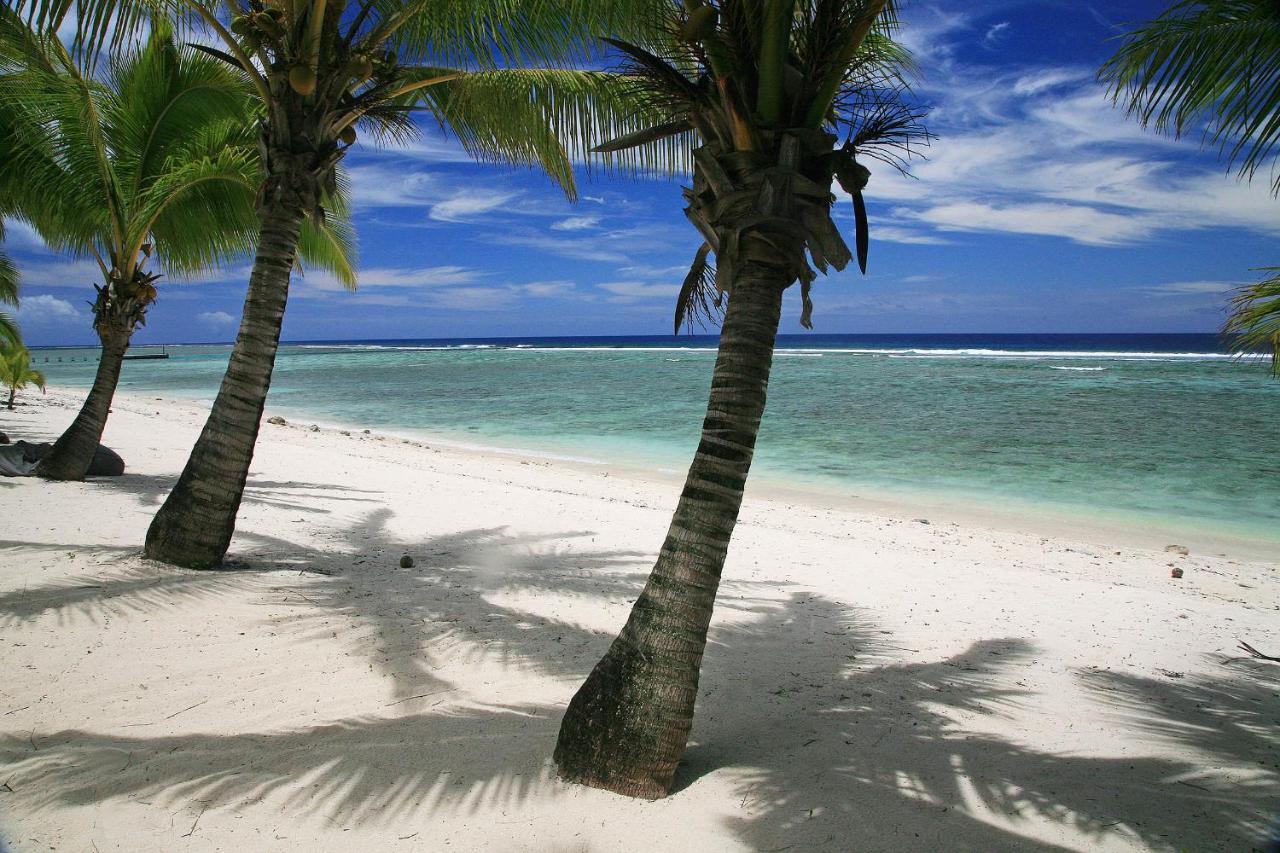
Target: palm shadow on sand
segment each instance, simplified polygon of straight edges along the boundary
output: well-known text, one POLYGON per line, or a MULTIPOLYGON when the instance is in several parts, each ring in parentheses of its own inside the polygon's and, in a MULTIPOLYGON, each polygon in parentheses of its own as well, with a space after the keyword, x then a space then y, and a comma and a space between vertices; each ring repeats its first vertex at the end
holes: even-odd
MULTIPOLYGON (((1196 758, 1066 756, 989 734, 991 719, 1015 714, 1033 697, 1018 681, 1034 647, 1019 639, 983 641, 947 661, 913 662, 867 614, 825 597, 793 589, 781 602, 757 585, 728 580, 707 654, 693 740, 674 795, 703 784, 729 784, 742 814, 727 819, 728 828, 753 850, 851 849, 1050 850, 1089 847, 1113 835, 1160 849, 1249 850, 1280 797, 1275 673, 1261 667, 1223 668, 1221 678, 1172 682, 1101 672, 1078 675, 1085 696, 1106 706, 1118 730, 1196 758)), ((459 694, 438 671, 442 661, 479 660, 555 676, 565 684, 564 702, 608 644, 610 635, 508 604, 514 594, 579 595, 603 602, 634 598, 653 555, 582 548, 587 531, 531 535, 490 527, 411 542, 390 542, 382 509, 316 547, 258 535, 244 554, 268 580, 298 568, 309 572, 284 619, 297 642, 320 642, 337 618, 361 629, 338 635, 389 679, 384 711, 322 725, 229 735, 200 734, 138 737, 78 730, 0 741, 0 758, 23 809, 123 798, 178 804, 198 800, 213 808, 272 799, 279 807, 323 814, 336 825, 403 822, 407 833, 432 814, 553 799, 566 793, 548 761, 563 707, 520 700, 488 705, 459 694), (403 549, 416 554, 415 568, 398 569, 395 560, 403 549)), ((208 583, 214 596, 229 593, 249 575, 183 572, 193 579, 166 605, 164 589, 138 592, 117 588, 116 601, 135 595, 140 609, 182 605, 186 591, 208 583)), ((5 599, 0 614, 26 618, 5 599)))

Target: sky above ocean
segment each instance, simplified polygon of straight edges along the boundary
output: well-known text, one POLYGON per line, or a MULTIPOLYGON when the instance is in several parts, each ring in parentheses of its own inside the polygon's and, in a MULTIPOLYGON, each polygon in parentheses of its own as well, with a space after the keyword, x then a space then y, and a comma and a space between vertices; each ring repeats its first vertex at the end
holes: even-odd
MULTIPOLYGON (((918 99, 932 108, 928 125, 938 138, 908 179, 877 167, 868 190, 872 243, 868 276, 849 270, 817 282, 815 325, 823 333, 950 332, 1211 332, 1220 326, 1229 291, 1256 278, 1250 268, 1275 264, 1280 204, 1269 196, 1267 173, 1241 184, 1197 138, 1177 141, 1143 131, 1110 104, 1094 75, 1130 22, 1151 19, 1169 0, 1089 4, 1075 0, 916 0, 906 5, 902 37, 919 60, 918 99)), ((284 329, 285 340, 561 335, 662 334, 670 330, 673 299, 700 239, 681 214, 680 180, 635 180, 579 173, 580 200, 571 205, 550 181, 534 172, 471 163, 455 142, 424 121, 422 139, 403 150, 359 150, 349 158, 360 243, 361 288, 354 295, 320 272, 296 280, 284 329)), ((19 221, 9 225, 8 247, 20 263, 26 284, 19 319, 33 345, 94 343, 87 303, 98 274, 92 262, 54 255, 19 221)), ((161 297, 134 342, 227 341, 234 336, 248 275, 248 259, 196 281, 162 281, 161 297)), ((799 296, 788 293, 782 331, 799 332, 799 296)), ((838 205, 836 220, 853 229, 847 198, 838 205)))

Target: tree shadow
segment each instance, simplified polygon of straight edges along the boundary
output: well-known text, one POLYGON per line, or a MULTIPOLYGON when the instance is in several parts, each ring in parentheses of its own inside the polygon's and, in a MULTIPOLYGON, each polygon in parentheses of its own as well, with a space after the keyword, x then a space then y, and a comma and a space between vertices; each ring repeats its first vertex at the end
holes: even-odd
MULTIPOLYGON (((792 599, 786 618, 721 631, 706 657, 703 701, 680 784, 689 786, 705 773, 732 768, 743 814, 728 824, 752 850, 837 849, 1057 850, 1124 840, 1161 849, 1248 850, 1263 839, 1269 811, 1280 806, 1276 683, 1241 671, 1172 685, 1134 675, 1098 674, 1082 677, 1091 699, 1100 695, 1119 710, 1115 736, 1140 736, 1141 757, 1123 755, 1133 744, 1095 756, 1051 752, 990 731, 1013 727, 1033 697, 1019 677, 1035 649, 1021 640, 983 640, 956 657, 930 663, 881 663, 889 650, 884 635, 851 619, 848 609, 825 598, 792 599), (1181 747, 1176 751, 1153 749, 1153 738, 1181 747), (1214 722, 1205 730, 1207 709, 1214 722)), ((1069 713, 1054 722, 1071 727, 1069 713)))
MULTIPOLYGON (((245 587, 272 569, 241 569, 216 572, 198 572, 149 563, 142 566, 132 566, 70 578, 61 581, 16 589, 0 594, 0 626, 11 627, 30 619, 53 614, 61 626, 81 618, 99 624, 109 617, 124 617, 174 609, 218 597, 245 587)), ((23 551, 41 550, 42 546, 25 543, 0 543, 3 549, 15 544, 23 551)), ((44 546, 44 550, 63 551, 69 546, 44 546)), ((115 549, 131 556, 135 549, 115 549)))
MULTIPOLYGON (((1264 727, 1276 688, 1248 672, 1173 686, 1133 676, 1098 676, 1106 686, 1085 691, 1114 707, 1123 731, 1173 739, 1180 757, 1152 757, 1146 740, 1140 756, 1054 753, 990 732, 995 722, 1013 726, 1033 695, 1019 683, 1034 649, 1022 640, 983 640, 955 657, 931 663, 902 662, 889 634, 875 628, 864 615, 827 598, 800 592, 767 606, 730 581, 706 662, 693 741, 671 808, 679 809, 684 790, 705 784, 729 785, 742 813, 726 825, 751 849, 1058 850, 1103 844, 1108 839, 1162 849, 1248 850, 1280 789, 1275 768, 1257 767, 1258 755, 1276 740, 1264 727), (1213 732, 1203 732, 1205 706, 1213 708, 1213 732), (1238 784, 1242 767, 1254 768, 1247 784, 1238 784)), ((0 761, 8 765, 12 796, 30 808, 138 797, 166 804, 200 801, 210 808, 277 797, 280 808, 323 814, 337 825, 400 820, 412 814, 463 813, 565 795, 548 761, 563 706, 513 700, 503 707, 439 695, 422 711, 402 716, 356 716, 330 725, 231 735, 195 734, 145 738, 82 731, 0 739, 0 761)), ((463 644, 510 643, 521 651, 517 662, 580 678, 608 644, 608 637, 556 619, 525 617, 519 643, 504 620, 476 619, 463 644), (567 663, 562 653, 565 639, 585 650, 567 663)), ((621 803, 601 799, 601 810, 621 803)))
MULTIPOLYGON (((243 493, 243 502, 315 514, 329 514, 330 510, 318 508, 315 500, 318 495, 325 501, 375 502, 382 492, 328 483, 266 480, 251 474, 243 493)), ((127 471, 119 477, 96 477, 85 479, 85 485, 101 490, 118 492, 132 496, 143 506, 159 506, 171 491, 178 478, 177 473, 160 475, 131 473, 127 471)))
POLYGON ((629 600, 637 595, 644 578, 637 571, 653 558, 643 551, 581 549, 576 544, 595 535, 593 531, 514 533, 505 527, 479 528, 408 541, 397 538, 386 529, 392 512, 382 507, 332 536, 333 548, 324 549, 262 534, 246 533, 242 538, 256 547, 240 554, 257 565, 310 568, 321 576, 307 586, 305 597, 289 601, 294 611, 287 619, 307 640, 333 638, 334 616, 360 627, 336 636, 369 658, 371 664, 391 679, 394 698, 401 701, 445 686, 434 673, 442 660, 471 664, 496 663, 505 667, 564 676, 581 672, 589 643, 605 634, 542 617, 502 603, 502 595, 523 592, 629 600), (404 568, 398 563, 401 554, 413 554, 413 567, 404 568), (560 654, 547 654, 555 646, 560 654))

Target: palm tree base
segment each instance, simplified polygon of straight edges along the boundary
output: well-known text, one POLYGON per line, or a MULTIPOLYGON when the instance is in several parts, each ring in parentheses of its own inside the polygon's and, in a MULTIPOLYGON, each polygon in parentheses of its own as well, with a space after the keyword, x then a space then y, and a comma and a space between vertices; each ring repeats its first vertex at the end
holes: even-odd
POLYGON ((184 489, 184 484, 182 479, 154 518, 148 530, 144 547, 144 557, 187 569, 206 570, 219 569, 231 538, 229 533, 223 537, 214 536, 207 525, 199 529, 191 529, 186 522, 191 519, 206 519, 184 489))
POLYGON ((562 721, 554 756, 561 779, 631 797, 653 800, 663 798, 670 792, 678 765, 686 746, 696 693, 696 672, 692 690, 664 677, 645 662, 640 650, 619 638, 600 661, 572 699, 562 721))

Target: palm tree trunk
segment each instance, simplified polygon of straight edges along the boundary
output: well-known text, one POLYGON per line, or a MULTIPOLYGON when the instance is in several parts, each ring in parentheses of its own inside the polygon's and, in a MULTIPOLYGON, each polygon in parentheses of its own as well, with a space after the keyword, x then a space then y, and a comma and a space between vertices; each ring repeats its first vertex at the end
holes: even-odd
POLYGON ((83 480, 89 469, 103 434, 131 335, 121 330, 101 336, 102 349, 95 379, 88 396, 70 427, 58 438, 50 452, 40 461, 35 470, 37 476, 55 480, 83 480))
POLYGON ((239 330, 226 373, 205 426, 176 485, 150 525, 144 551, 149 558, 191 568, 212 568, 219 564, 229 547, 249 470, 274 365, 304 213, 294 204, 274 203, 263 211, 258 247, 239 330))
POLYGON ((741 503, 763 410, 787 274, 767 265, 747 263, 735 278, 722 331, 701 440, 659 558, 621 633, 571 701, 562 722, 554 757, 563 779, 632 796, 656 799, 668 793, 691 728, 701 662, 718 585, 741 503))
POLYGON ((10 392, 7 405, 8 410, 12 411, 15 408, 16 386, 11 386, 10 392))

